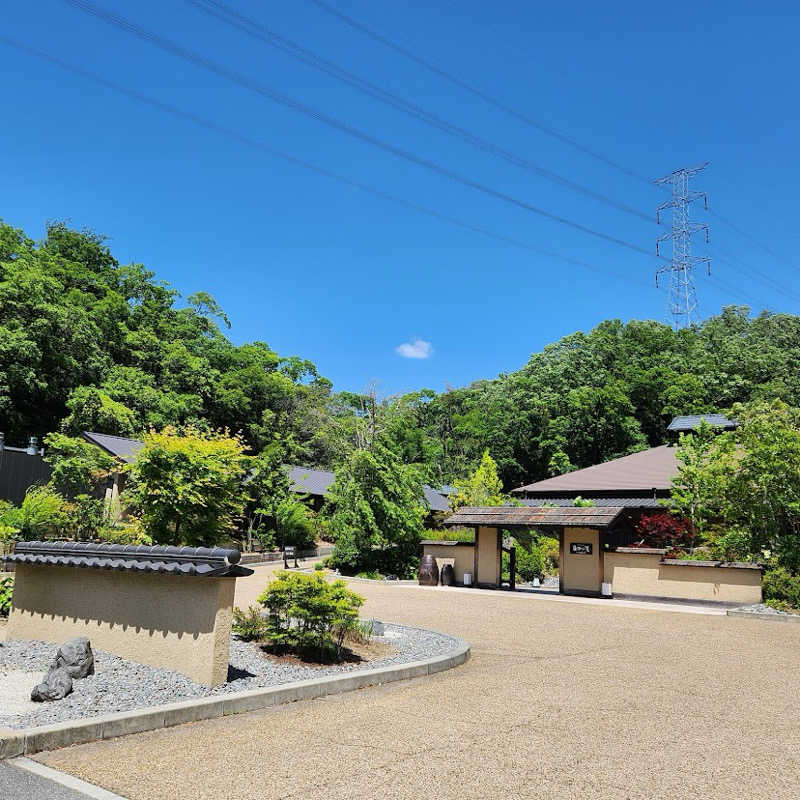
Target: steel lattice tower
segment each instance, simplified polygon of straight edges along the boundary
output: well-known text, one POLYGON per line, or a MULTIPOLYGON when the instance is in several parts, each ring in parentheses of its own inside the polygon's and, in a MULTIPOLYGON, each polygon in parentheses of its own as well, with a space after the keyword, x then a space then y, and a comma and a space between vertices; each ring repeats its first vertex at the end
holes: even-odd
POLYGON ((691 256, 691 237, 694 232, 704 231, 707 243, 709 239, 708 224, 690 222, 689 204, 699 198, 703 198, 707 210, 707 197, 705 192, 689 191, 689 180, 707 166, 707 162, 699 166, 679 169, 655 181, 659 185, 671 184, 672 197, 657 207, 656 220, 659 225, 661 212, 668 208, 672 211, 671 232, 663 234, 656 241, 656 252, 659 256, 659 243, 669 239, 672 243, 671 264, 658 269, 655 275, 657 288, 661 273, 669 273, 669 289, 666 314, 676 330, 700 320, 697 314, 698 306, 694 281, 694 265, 704 263, 710 275, 710 261, 709 257, 691 256))

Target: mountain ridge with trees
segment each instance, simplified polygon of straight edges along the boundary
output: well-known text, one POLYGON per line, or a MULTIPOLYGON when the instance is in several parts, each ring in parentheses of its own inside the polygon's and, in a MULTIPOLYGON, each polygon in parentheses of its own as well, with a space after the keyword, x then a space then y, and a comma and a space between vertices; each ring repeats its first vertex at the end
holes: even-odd
POLYGON ((379 400, 374 391, 337 393, 311 362, 298 356, 279 356, 264 341, 235 345, 221 331, 231 323, 211 295, 203 290, 188 296, 182 308, 179 293, 140 264, 120 265, 99 235, 58 222, 48 224, 45 239, 37 243, 12 226, 0 222, 0 426, 9 444, 58 431, 73 436, 88 429, 130 437, 171 425, 209 431, 226 429, 240 436, 252 454, 277 446, 283 461, 332 468, 345 464, 354 452, 381 443, 403 464, 416 466, 423 480, 433 484, 451 483, 471 473, 487 450, 496 461, 504 490, 666 442, 666 425, 674 414, 717 411, 754 400, 782 400, 791 404, 800 392, 800 316, 763 312, 753 317, 746 307, 732 306, 696 326, 676 331, 661 322, 606 320, 588 332, 572 333, 536 352, 519 370, 441 393, 428 389, 379 400))

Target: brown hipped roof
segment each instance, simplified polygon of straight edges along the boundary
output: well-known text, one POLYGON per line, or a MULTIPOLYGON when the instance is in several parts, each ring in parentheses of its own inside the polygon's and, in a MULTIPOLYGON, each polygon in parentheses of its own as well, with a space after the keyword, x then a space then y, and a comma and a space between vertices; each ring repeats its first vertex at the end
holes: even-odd
POLYGON ((609 527, 624 509, 620 507, 596 507, 544 508, 500 506, 498 507, 463 507, 444 521, 445 526, 471 525, 481 525, 507 528, 512 527, 534 528, 551 527, 609 527))
POLYGON ((540 481, 512 490, 512 493, 579 492, 611 491, 615 492, 660 490, 665 491, 670 490, 672 478, 677 475, 678 467, 676 456, 676 448, 664 445, 639 452, 600 464, 540 481))

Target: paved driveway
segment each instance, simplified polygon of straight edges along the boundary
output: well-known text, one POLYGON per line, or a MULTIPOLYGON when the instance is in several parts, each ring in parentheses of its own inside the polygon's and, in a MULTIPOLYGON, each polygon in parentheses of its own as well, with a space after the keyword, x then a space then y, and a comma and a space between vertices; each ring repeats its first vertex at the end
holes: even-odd
MULTIPOLYGON (((800 792, 800 626, 597 604, 579 604, 531 596, 353 583, 368 598, 365 615, 456 633, 473 643, 472 659, 460 668, 430 677, 240 716, 210 721, 47 753, 40 760, 136 800, 203 798, 239 800, 279 798, 647 798, 796 798, 800 792)), ((245 603, 262 589, 267 570, 240 582, 238 602, 245 603)))

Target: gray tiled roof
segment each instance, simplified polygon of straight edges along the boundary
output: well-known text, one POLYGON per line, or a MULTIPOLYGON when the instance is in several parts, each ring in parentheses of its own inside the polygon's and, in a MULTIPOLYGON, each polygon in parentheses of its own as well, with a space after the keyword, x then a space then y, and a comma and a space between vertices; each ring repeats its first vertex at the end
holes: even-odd
MULTIPOLYGON (((289 475, 292 482, 291 491, 318 496, 323 496, 335 480, 335 473, 331 471, 299 466, 290 466, 289 475)), ((431 511, 449 511, 449 504, 440 492, 427 485, 423 485, 423 493, 431 511)))
POLYGON ((14 563, 76 567, 147 573, 151 572, 204 577, 232 577, 250 575, 254 571, 237 565, 241 557, 238 550, 219 548, 205 548, 119 545, 72 542, 30 541, 17 543, 12 554, 4 556, 3 560, 14 563))
POLYGON ((138 453, 144 446, 144 443, 139 440, 94 432, 84 431, 83 436, 86 440, 100 447, 111 455, 116 457, 128 463, 134 462, 138 453))
POLYGON ((512 491, 513 495, 529 492, 543 494, 567 492, 577 494, 596 492, 613 492, 623 496, 641 491, 649 492, 653 489, 667 492, 671 487, 671 480, 677 474, 678 466, 675 447, 662 445, 606 462, 520 487, 512 491))
MULTIPOLYGON (((596 507, 650 508, 661 508, 665 500, 649 497, 632 497, 614 496, 600 498, 588 497, 584 498, 592 501, 596 507)), ((547 504, 559 507, 569 507, 573 506, 574 497, 537 497, 532 499, 523 499, 519 501, 526 506, 537 507, 547 504)))
POLYGON ((450 506, 445 497, 438 491, 427 485, 423 485, 423 490, 425 498, 429 506, 431 511, 450 511, 450 506))
POLYGON ((289 477, 292 482, 291 491, 307 493, 312 495, 323 496, 334 481, 336 474, 332 471, 299 466, 291 466, 289 469, 289 477))
POLYGON ((701 421, 705 421, 709 425, 726 429, 732 429, 737 427, 737 423, 725 417, 723 414, 704 414, 676 416, 670 423, 667 430, 675 432, 682 432, 691 431, 698 427, 701 421))

